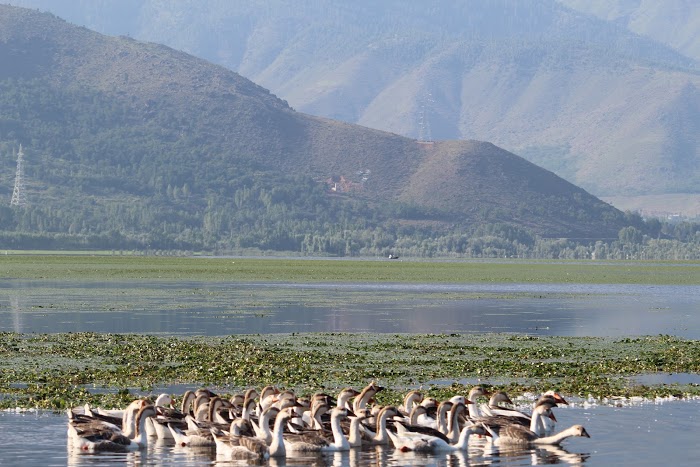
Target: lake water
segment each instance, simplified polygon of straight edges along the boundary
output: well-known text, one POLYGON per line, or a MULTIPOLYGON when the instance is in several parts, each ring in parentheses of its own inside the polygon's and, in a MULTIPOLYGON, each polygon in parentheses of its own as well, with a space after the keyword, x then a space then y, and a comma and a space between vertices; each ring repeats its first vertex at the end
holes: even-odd
POLYGON ((443 284, 240 284, 180 282, 176 283, 52 283, 17 281, 6 281, 0 285, 0 330, 30 333, 76 332, 80 331, 214 336, 236 334, 310 332, 450 333, 510 332, 537 335, 582 336, 617 336, 666 334, 695 339, 700 339, 700 286, 512 284, 447 285, 443 284))
MULTIPOLYGON (((36 281, 5 281, 0 284, 0 331, 35 333, 72 332, 81 331, 215 336, 233 334, 311 332, 452 333, 510 332, 537 335, 584 336, 622 336, 667 334, 700 340, 700 286, 508 284, 449 285, 441 284, 235 284, 182 282, 172 283, 59 283, 36 281)), ((271 461, 269 465, 374 466, 432 465, 437 466, 492 465, 519 466, 558 463, 572 465, 696 465, 700 455, 700 400, 668 400, 628 403, 576 401, 573 407, 556 409, 561 428, 578 422, 587 428, 592 439, 569 439, 562 450, 527 450, 508 454, 473 451, 465 455, 416 456, 387 449, 368 449, 325 457, 271 461)), ((219 465, 214 453, 156 444, 145 451, 126 455, 86 455, 66 450, 66 416, 47 413, 0 412, 0 465, 219 465)), ((647 381, 664 382, 669 375, 646 375, 647 381)), ((684 381, 698 382, 698 375, 676 375, 684 381)))
MULTIPOLYGON (((578 422, 585 426, 592 438, 573 438, 565 441, 561 449, 527 449, 503 453, 474 448, 465 454, 420 455, 396 452, 390 448, 364 448, 341 454, 270 461, 264 465, 373 466, 447 466, 488 465, 521 466, 548 464, 603 466, 616 465, 644 466, 669 465, 696 465, 700 454, 700 445, 697 441, 700 430, 700 400, 682 401, 663 400, 624 404, 618 407, 613 404, 587 404, 579 401, 572 407, 555 409, 561 428, 578 422)), ((126 454, 84 454, 66 449, 66 416, 33 412, 20 414, 0 411, 0 464, 4 466, 83 466, 116 465, 182 466, 237 465, 233 463, 218 461, 213 450, 197 450, 156 443, 141 452, 126 454)))

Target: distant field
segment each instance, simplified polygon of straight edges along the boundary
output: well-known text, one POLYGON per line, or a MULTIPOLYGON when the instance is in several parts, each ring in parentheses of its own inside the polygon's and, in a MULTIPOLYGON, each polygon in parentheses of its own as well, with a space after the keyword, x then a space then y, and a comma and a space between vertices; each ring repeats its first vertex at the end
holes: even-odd
POLYGON ((603 262, 561 261, 467 261, 377 260, 311 259, 187 258, 145 256, 25 255, 0 255, 0 279, 68 280, 95 281, 126 280, 258 281, 305 282, 386 282, 413 283, 548 283, 671 284, 700 284, 700 262, 603 262))

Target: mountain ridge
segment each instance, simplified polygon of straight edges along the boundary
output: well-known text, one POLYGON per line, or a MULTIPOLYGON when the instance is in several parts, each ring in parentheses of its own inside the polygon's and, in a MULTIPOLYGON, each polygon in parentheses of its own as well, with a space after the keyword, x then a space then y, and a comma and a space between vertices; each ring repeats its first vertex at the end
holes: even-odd
MULTIPOLYGON (((273 236, 277 246, 301 248, 302 242, 314 243, 309 234, 321 235, 337 223, 368 228, 398 228, 396 222, 429 219, 443 231, 489 223, 511 223, 543 236, 614 237, 626 221, 622 213, 559 177, 489 143, 474 141, 421 142, 394 134, 296 112, 269 91, 224 68, 160 45, 100 35, 46 14, 0 5, 0 57, 19 66, 1 69, 0 151, 24 142, 29 155, 27 169, 34 183, 35 211, 27 220, 19 213, 4 211, 7 220, 35 226, 48 233, 105 232, 139 238, 168 238, 200 245, 262 243, 258 235, 273 236), (346 189, 329 196, 330 181, 343 178, 346 189), (390 212, 393 205, 404 214, 390 212)), ((10 193, 13 160, 5 157, 2 183, 10 193)), ((354 251, 351 244, 341 251, 354 251)))
MULTIPOLYGON (((117 25, 103 18, 123 16, 126 8, 134 14, 120 23, 142 39, 163 42, 234 69, 288 100, 295 109, 412 137, 426 133, 420 122, 429 122, 433 139, 473 139, 490 141, 557 174, 599 196, 629 196, 696 192, 700 177, 700 142, 696 124, 679 130, 677 122, 700 122, 698 61, 658 42, 630 31, 621 16, 611 23, 566 7, 585 4, 574 0, 540 0, 526 3, 502 0, 462 2, 445 1, 430 6, 400 2, 324 2, 320 1, 211 4, 201 9, 201 2, 170 2, 159 0, 126 3, 123 9, 110 2, 71 2, 67 7, 77 18, 100 25, 116 34, 117 25)), ((664 7, 640 1, 635 20, 639 26, 645 11, 658 11, 664 7)), ((19 2, 56 10, 61 8, 61 1, 23 0, 19 2)), ((668 18, 685 14, 692 27, 692 3, 677 2, 682 8, 668 18)), ((594 1, 588 10, 605 13, 616 7, 594 1)), ((634 15, 634 2, 623 5, 634 15)))

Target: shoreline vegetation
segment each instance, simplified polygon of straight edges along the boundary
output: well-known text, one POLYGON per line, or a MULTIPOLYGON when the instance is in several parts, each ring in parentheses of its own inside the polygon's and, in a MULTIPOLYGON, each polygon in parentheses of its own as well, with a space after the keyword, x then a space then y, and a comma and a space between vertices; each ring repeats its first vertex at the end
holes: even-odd
MULTIPOLYGON (((415 334, 325 333, 241 335, 221 337, 169 337, 148 335, 96 333, 28 334, 0 332, 0 408, 33 408, 57 410, 87 402, 106 407, 122 407, 137 395, 155 392, 180 392, 181 387, 209 386, 226 395, 272 383, 301 393, 330 392, 345 386, 362 387, 372 380, 388 388, 377 396, 380 403, 398 403, 405 391, 419 386, 427 394, 441 399, 465 393, 477 383, 506 391, 515 396, 555 389, 570 396, 604 398, 617 397, 700 396, 700 384, 665 384, 643 385, 635 383, 633 376, 676 373, 700 374, 700 342, 666 335, 614 338, 529 336, 522 334, 415 334)), ((700 262, 642 262, 430 261, 286 259, 4 255, 0 257, 0 277, 4 280, 54 281, 62 284, 74 281, 116 281, 309 282, 415 282, 474 283, 489 282, 590 283, 700 284, 700 262)))
POLYGON ((268 258, 133 256, 35 255, 9 255, 0 255, 0 279, 46 280, 57 281, 120 281, 167 280, 248 282, 271 281, 301 283, 326 282, 449 283, 551 283, 616 284, 700 285, 700 261, 643 261, 481 260, 359 259, 355 260, 306 258, 292 259, 268 258))

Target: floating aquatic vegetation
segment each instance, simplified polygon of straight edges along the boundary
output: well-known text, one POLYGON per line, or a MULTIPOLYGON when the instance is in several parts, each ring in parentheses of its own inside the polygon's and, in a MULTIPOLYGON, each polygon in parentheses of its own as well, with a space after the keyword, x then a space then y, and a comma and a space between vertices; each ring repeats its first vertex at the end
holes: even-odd
POLYGON ((120 406, 137 392, 148 393, 154 388, 178 385, 213 385, 230 394, 251 386, 274 384, 306 393, 350 385, 360 387, 374 379, 388 389, 377 396, 381 403, 397 403, 408 388, 421 387, 430 395, 443 398, 468 392, 470 385, 458 382, 467 378, 514 394, 535 393, 554 388, 565 394, 583 397, 657 397, 700 394, 699 385, 636 385, 628 376, 659 372, 700 373, 700 342, 662 335, 633 338, 536 337, 501 334, 476 335, 458 334, 359 334, 349 333, 275 334, 216 337, 160 337, 148 335, 83 333, 34 335, 0 332, 0 407, 32 407, 60 409, 87 401, 104 406, 120 406))

